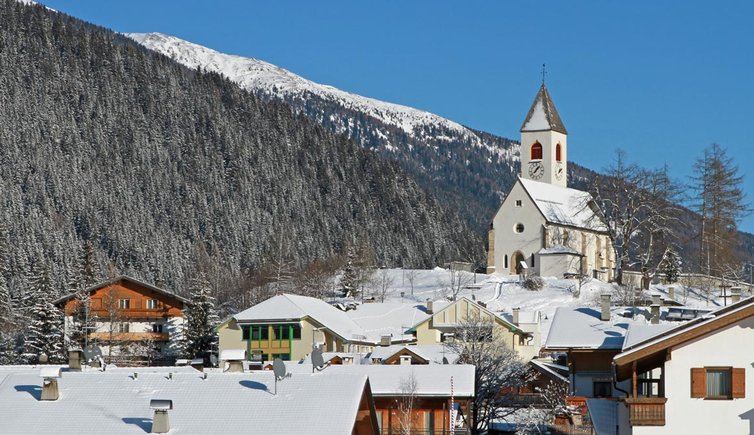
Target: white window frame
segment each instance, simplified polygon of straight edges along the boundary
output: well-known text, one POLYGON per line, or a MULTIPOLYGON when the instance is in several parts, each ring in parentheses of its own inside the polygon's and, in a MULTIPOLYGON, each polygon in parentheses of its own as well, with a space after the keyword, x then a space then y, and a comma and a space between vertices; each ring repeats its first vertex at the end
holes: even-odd
POLYGON ((129 309, 130 307, 130 299, 119 299, 118 302, 118 308, 121 309, 129 309))

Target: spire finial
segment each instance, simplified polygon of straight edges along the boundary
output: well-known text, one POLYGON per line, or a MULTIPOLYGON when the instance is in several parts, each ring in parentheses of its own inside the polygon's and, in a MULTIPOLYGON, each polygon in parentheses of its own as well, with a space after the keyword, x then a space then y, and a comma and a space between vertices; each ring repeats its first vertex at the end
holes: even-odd
POLYGON ((542 85, 546 84, 545 83, 546 70, 546 66, 544 62, 542 65, 542 85))

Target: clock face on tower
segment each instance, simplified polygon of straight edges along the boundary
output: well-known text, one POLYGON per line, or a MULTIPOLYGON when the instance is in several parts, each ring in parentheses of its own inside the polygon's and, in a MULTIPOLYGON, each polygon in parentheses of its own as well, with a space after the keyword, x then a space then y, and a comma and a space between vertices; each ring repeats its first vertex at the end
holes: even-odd
POLYGON ((544 165, 540 162, 531 162, 528 169, 528 173, 531 179, 538 180, 542 178, 544 174, 544 165))
POLYGON ((562 162, 556 162, 555 171, 555 175, 556 179, 561 180, 563 179, 564 174, 564 170, 562 162))

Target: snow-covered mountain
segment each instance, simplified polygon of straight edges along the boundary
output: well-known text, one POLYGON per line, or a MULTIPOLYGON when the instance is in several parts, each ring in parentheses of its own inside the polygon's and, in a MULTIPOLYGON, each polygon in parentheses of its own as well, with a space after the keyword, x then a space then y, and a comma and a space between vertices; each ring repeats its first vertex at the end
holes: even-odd
MULTIPOLYGON (((221 74, 248 90, 255 93, 277 98, 305 100, 313 95, 337 104, 346 109, 358 112, 390 126, 397 127, 408 135, 424 139, 452 140, 449 136, 428 137, 430 131, 444 130, 455 133, 468 141, 471 145, 486 147, 492 152, 508 159, 516 159, 518 155, 518 147, 502 147, 485 140, 472 130, 458 123, 428 112, 343 91, 334 87, 313 82, 275 65, 256 59, 221 53, 212 49, 171 36, 158 33, 127 33, 126 35, 148 48, 161 53, 191 68, 199 68, 221 74)), ((380 136, 389 137, 390 131, 378 131, 374 133, 380 136)), ((350 125, 342 125, 342 133, 348 132, 350 125)), ((394 150, 395 144, 387 147, 394 150)))
POLYGON ((422 110, 365 97, 313 82, 282 68, 257 59, 226 54, 170 36, 158 33, 127 33, 126 35, 148 48, 163 54, 188 67, 219 73, 263 99, 283 100, 296 111, 304 114, 331 130, 349 137, 386 158, 397 160, 426 188, 434 193, 447 205, 459 211, 481 234, 484 230, 488 220, 513 182, 519 170, 519 145, 513 141, 471 129, 453 121, 422 110))

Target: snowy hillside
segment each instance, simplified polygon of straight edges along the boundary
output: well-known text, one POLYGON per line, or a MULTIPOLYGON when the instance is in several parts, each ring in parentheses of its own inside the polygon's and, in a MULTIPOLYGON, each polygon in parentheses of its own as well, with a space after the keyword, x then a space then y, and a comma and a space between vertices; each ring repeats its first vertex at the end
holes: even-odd
MULTIPOLYGON (((429 131, 441 129, 453 132, 462 136, 475 146, 484 146, 496 153, 509 159, 518 158, 518 149, 505 149, 485 142, 473 131, 457 123, 434 114, 409 107, 378 100, 343 91, 331 86, 316 83, 299 76, 289 71, 258 59, 226 54, 174 37, 158 33, 126 33, 126 35, 148 48, 161 53, 191 68, 199 68, 218 73, 237 83, 242 87, 253 92, 284 99, 306 99, 312 94, 338 104, 344 108, 358 112, 374 118, 385 124, 397 127, 408 135, 423 136, 429 131)), ((378 135, 389 136, 389 131, 378 131, 378 135)))

